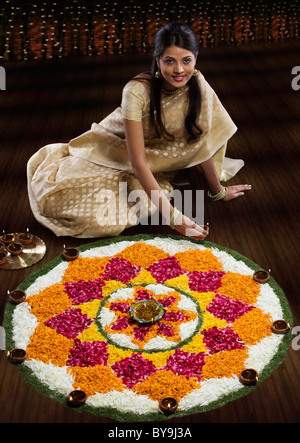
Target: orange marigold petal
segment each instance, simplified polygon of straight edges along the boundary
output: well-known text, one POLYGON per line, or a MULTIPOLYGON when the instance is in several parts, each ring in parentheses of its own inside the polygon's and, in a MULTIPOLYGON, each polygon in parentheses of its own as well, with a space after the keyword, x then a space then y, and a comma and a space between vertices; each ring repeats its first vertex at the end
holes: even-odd
POLYGON ((232 323, 232 326, 239 336, 243 342, 247 345, 253 345, 257 343, 263 339, 263 338, 272 334, 271 328, 272 320, 269 314, 264 314, 261 310, 257 308, 252 308, 249 312, 242 316, 232 323))
POLYGON ((223 295, 231 298, 240 300, 250 305, 255 303, 260 293, 259 285, 255 282, 251 276, 247 275, 243 275, 236 273, 231 272, 227 272, 222 279, 222 285, 218 292, 223 295))
POLYGON ((132 390, 138 394, 144 395, 148 395, 153 401, 158 401, 165 397, 172 397, 177 399, 177 402, 186 395, 191 392, 195 389, 200 388, 197 378, 190 378, 188 379, 184 376, 174 374, 172 371, 159 370, 150 376, 145 380, 136 385, 132 390))
POLYGON ((185 252, 177 252, 174 256, 178 261, 183 269, 184 269, 188 272, 196 271, 200 272, 213 271, 223 271, 223 267, 221 263, 213 254, 209 248, 203 251, 197 249, 193 250, 191 249, 185 252))
POLYGON ((115 255, 115 257, 124 259, 130 261, 133 265, 140 266, 144 268, 148 268, 152 264, 157 261, 168 257, 169 254, 162 250, 154 246, 145 244, 144 242, 140 242, 129 246, 119 253, 115 255))
POLYGON ((213 378, 232 377, 232 374, 239 376, 240 372, 245 368, 244 362, 248 356, 248 353, 246 349, 236 349, 229 351, 222 351, 205 357, 205 364, 202 371, 202 378, 205 379, 213 378))
POLYGON ((84 391, 89 395, 92 395, 96 393, 100 393, 104 394, 110 391, 123 391, 125 387, 122 382, 113 372, 110 367, 106 366, 99 366, 92 367, 77 367, 69 368, 67 372, 70 372, 74 378, 74 382, 73 386, 75 390, 79 388, 84 391))
POLYGON ((62 283, 74 282, 82 280, 87 281, 96 279, 101 277, 105 270, 105 268, 111 257, 105 257, 101 258, 97 257, 93 258, 78 257, 75 261, 70 261, 62 279, 62 283))
POLYGON ((38 361, 41 361, 47 364, 50 362, 55 365, 61 367, 65 366, 71 349, 73 348, 74 344, 73 340, 69 340, 69 339, 62 335, 57 333, 55 330, 48 327, 43 324, 39 324, 36 329, 31 338, 31 341, 26 350, 28 359, 32 358, 38 361))
POLYGON ((26 300, 31 307, 31 313, 36 316, 39 322, 43 322, 60 313, 66 310, 72 306, 72 301, 68 296, 64 289, 64 285, 58 283, 49 287, 42 291, 38 294, 31 296, 29 296, 26 300))

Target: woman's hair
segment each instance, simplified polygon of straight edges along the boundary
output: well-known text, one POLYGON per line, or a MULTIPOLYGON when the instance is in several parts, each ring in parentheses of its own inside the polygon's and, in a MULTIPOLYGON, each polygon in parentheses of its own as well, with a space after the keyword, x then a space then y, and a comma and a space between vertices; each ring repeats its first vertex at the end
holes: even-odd
MULTIPOLYGON (((157 70, 157 64, 156 59, 160 57, 167 48, 171 46, 177 46, 183 48, 192 52, 196 59, 198 54, 198 42, 192 30, 187 25, 179 23, 168 23, 159 29, 155 37, 153 53, 153 58, 151 70, 150 87, 150 115, 152 123, 158 136, 162 135, 169 139, 173 140, 175 137, 168 133, 162 121, 161 114, 161 101, 160 101, 162 85, 162 78, 157 78, 155 74, 157 70)), ((198 139, 202 133, 201 129, 198 125, 197 121, 200 114, 201 104, 201 94, 197 78, 196 76, 192 76, 188 83, 189 87, 188 91, 189 99, 189 105, 185 123, 186 130, 189 136, 188 141, 189 143, 198 139)))

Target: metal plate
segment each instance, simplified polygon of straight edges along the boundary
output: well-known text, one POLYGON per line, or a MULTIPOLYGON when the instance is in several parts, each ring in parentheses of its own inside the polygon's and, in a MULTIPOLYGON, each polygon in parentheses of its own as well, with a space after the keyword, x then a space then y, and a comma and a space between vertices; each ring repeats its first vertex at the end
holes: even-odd
MULTIPOLYGON (((33 234, 33 239, 31 243, 27 245, 23 245, 23 250, 21 254, 16 256, 11 255, 8 251, 8 260, 0 266, 0 269, 9 270, 25 268, 31 266, 39 261, 44 257, 46 250, 46 246, 43 240, 33 234)), ((13 233, 17 243, 18 241, 18 237, 19 233, 13 233)))

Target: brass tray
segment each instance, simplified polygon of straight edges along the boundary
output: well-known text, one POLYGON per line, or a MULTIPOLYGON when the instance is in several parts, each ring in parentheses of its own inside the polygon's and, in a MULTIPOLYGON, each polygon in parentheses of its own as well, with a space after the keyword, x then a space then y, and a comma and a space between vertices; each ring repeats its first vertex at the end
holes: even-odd
MULTIPOLYGON (((27 245, 23 244, 23 250, 21 254, 16 256, 11 255, 8 251, 8 258, 6 262, 0 265, 0 269, 8 270, 19 269, 25 268, 31 266, 39 261, 44 257, 46 250, 46 246, 43 240, 33 234, 33 239, 31 243, 27 245)), ((21 233, 13 233, 16 242, 20 243, 17 236, 21 233)))

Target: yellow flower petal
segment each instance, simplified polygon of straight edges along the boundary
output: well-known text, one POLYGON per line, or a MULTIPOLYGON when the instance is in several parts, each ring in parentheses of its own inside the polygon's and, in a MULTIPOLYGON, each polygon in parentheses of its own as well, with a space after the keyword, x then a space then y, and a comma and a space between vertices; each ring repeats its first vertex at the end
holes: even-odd
POLYGON ((189 294, 193 296, 197 301, 202 311, 205 311, 207 306, 210 304, 215 297, 217 295, 213 292, 202 292, 200 293, 196 291, 189 291, 189 294))
POLYGON ((103 341, 106 341, 106 339, 99 331, 95 323, 92 323, 91 326, 84 331, 79 335, 76 338, 80 340, 82 342, 103 341))
POLYGON ((81 309, 82 314, 86 314, 92 319, 94 319, 96 316, 100 306, 101 302, 101 300, 100 299, 96 299, 96 300, 76 306, 77 307, 81 309))
POLYGON ((189 343, 181 347, 181 350, 186 352, 199 354, 197 353, 203 352, 207 353, 207 350, 204 342, 203 341, 203 336, 200 334, 196 334, 189 343))
POLYGON ((133 351, 131 350, 124 350, 115 346, 111 344, 109 344, 108 347, 108 351, 109 357, 108 362, 109 366, 110 366, 117 362, 131 356, 133 353, 133 351))
POLYGON ((201 329, 202 331, 213 327, 222 328, 229 326, 226 320, 217 318, 207 311, 203 313, 203 321, 201 329))
POLYGON ((154 364, 156 368, 160 368, 166 365, 168 359, 174 352, 174 350, 170 350, 172 351, 157 352, 149 354, 150 353, 142 353, 142 357, 150 361, 154 364))
POLYGON ((145 269, 142 269, 142 270, 134 279, 130 280, 130 284, 134 285, 149 284, 155 284, 157 283, 155 279, 151 274, 150 272, 145 269))
POLYGON ((165 285, 177 288, 187 292, 189 291, 189 280, 187 275, 179 275, 181 276, 172 279, 166 280, 164 283, 165 285))
POLYGON ((118 281, 112 280, 105 282, 105 286, 102 287, 102 294, 103 298, 107 297, 108 296, 114 291, 118 289, 123 287, 123 288, 127 287, 126 285, 118 281))

